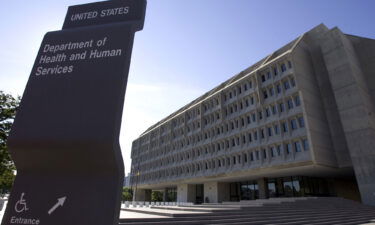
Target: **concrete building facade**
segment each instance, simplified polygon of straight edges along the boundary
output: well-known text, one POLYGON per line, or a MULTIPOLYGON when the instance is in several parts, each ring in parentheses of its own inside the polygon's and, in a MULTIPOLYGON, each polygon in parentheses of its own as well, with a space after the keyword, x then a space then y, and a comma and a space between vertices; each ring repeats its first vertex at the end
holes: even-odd
POLYGON ((329 29, 321 24, 271 54, 198 98, 146 130, 139 138, 133 141, 132 150, 131 186, 137 186, 136 199, 148 198, 150 190, 165 190, 165 200, 185 201, 198 203, 248 200, 260 198, 292 196, 340 196, 353 199, 361 199, 363 203, 375 205, 375 70, 375 40, 345 34, 337 28, 329 29))

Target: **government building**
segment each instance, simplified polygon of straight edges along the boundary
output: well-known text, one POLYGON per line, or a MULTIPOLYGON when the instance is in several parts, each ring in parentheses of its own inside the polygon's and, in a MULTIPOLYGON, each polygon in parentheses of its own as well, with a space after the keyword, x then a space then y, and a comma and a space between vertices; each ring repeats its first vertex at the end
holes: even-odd
POLYGON ((164 201, 172 201, 201 203, 205 202, 212 203, 282 197, 315 196, 337 196, 361 201, 365 204, 375 205, 375 40, 346 34, 338 28, 328 29, 325 25, 321 24, 229 79, 146 130, 132 145, 131 186, 136 189, 135 200, 150 201, 152 190, 164 190, 164 201))

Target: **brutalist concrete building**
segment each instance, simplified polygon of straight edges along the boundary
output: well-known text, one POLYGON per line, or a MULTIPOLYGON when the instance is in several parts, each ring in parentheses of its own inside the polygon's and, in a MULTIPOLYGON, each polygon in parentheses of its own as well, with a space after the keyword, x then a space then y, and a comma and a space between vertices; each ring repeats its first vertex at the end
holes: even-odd
POLYGON ((131 186, 137 186, 136 200, 149 200, 151 190, 164 190, 165 201, 211 202, 235 201, 274 197, 299 196, 337 196, 360 200, 366 204, 375 205, 375 40, 346 34, 338 28, 329 29, 321 24, 266 57, 198 98, 146 130, 132 145, 132 169, 131 186))

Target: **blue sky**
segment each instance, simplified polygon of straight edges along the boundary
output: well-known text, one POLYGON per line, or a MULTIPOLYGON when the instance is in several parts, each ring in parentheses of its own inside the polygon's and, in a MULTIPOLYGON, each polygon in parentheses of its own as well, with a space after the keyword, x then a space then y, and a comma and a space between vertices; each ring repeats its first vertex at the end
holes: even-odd
MULTIPOLYGON (((122 128, 120 138, 127 174, 129 170, 131 141, 140 135, 145 129, 194 99, 282 46, 322 22, 330 28, 337 26, 345 33, 357 35, 375 39, 375 1, 371 0, 227 0, 148 0, 145 25, 144 30, 136 34, 125 102, 122 128)), ((34 1, 15 0, 3 3, 0 15, 1 34, 0 39, 0 89, 9 93, 22 95, 23 91, 44 34, 48 31, 59 30, 63 23, 68 5, 88 3, 93 1, 74 0, 58 1, 32 0, 34 1)))

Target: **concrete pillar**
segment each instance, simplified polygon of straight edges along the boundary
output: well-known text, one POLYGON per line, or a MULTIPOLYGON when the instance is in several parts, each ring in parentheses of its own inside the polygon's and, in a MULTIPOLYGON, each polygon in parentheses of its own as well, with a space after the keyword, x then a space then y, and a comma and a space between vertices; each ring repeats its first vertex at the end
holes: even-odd
POLYGON ((206 182, 208 183, 204 183, 204 202, 207 203, 218 203, 218 182, 206 182))
POLYGON ((206 204, 208 199, 208 203, 216 203, 220 203, 224 201, 229 201, 230 199, 230 188, 229 183, 210 182, 204 183, 204 202, 206 202, 206 204))
POLYGON ((163 201, 166 202, 167 200, 167 191, 166 187, 163 191, 163 201))
POLYGON ((259 197, 260 199, 264 199, 268 198, 268 192, 269 194, 268 187, 268 186, 266 178, 261 178, 257 180, 259 193, 259 197))
POLYGON ((195 202, 196 192, 196 186, 192 184, 181 184, 177 186, 177 202, 195 202))
POLYGON ((151 192, 153 192, 149 189, 137 189, 135 193, 135 201, 151 201, 151 192))

